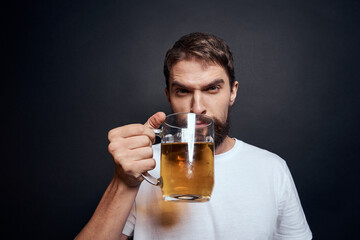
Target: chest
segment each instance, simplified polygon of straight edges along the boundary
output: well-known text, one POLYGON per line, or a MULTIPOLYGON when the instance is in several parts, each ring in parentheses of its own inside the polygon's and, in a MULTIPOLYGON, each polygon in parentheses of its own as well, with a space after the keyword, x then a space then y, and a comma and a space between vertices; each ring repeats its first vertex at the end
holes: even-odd
POLYGON ((172 239, 182 239, 181 236, 185 239, 196 239, 196 235, 199 239, 239 239, 240 235, 242 239, 271 239, 274 230, 276 226, 277 213, 276 200, 271 179, 267 176, 262 176, 248 169, 238 169, 235 167, 224 166, 226 167, 217 167, 215 171, 215 184, 211 200, 206 203, 182 203, 164 202, 161 198, 161 189, 146 184, 139 194, 136 209, 136 231, 150 232, 155 238, 172 239))

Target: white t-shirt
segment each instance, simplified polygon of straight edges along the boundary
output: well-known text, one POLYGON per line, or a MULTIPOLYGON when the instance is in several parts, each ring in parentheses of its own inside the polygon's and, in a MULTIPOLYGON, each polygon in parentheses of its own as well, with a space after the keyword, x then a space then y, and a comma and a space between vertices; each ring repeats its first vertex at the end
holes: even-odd
MULTIPOLYGON (((144 181, 141 185, 132 210, 123 231, 126 236, 134 235, 134 239, 162 239, 166 240, 173 239, 230 239, 253 240, 278 239, 305 240, 313 238, 307 222, 291 175, 285 161, 278 156, 265 150, 252 146, 236 139, 234 147, 227 152, 215 156, 215 184, 210 202, 198 203, 166 202, 162 200, 161 189, 144 181)), ((160 145, 154 145, 154 157, 157 162, 157 167, 149 173, 156 177, 160 177, 160 145)))

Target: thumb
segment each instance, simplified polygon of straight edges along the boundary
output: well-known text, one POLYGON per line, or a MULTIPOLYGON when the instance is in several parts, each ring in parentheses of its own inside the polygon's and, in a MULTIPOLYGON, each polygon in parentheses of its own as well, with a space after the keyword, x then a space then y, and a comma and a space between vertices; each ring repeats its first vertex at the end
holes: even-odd
POLYGON ((159 128, 161 125, 165 120, 166 116, 164 112, 157 112, 157 113, 153 115, 149 118, 145 124, 145 126, 150 127, 148 128, 154 129, 159 128))

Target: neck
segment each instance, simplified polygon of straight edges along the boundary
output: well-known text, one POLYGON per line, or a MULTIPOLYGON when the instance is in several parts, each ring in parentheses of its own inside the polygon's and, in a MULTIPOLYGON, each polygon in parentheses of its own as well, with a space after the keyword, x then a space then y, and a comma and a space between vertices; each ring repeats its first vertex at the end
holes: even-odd
POLYGON ((235 145, 235 139, 233 139, 228 136, 224 139, 224 140, 220 145, 216 147, 215 152, 216 155, 227 152, 228 151, 235 145))

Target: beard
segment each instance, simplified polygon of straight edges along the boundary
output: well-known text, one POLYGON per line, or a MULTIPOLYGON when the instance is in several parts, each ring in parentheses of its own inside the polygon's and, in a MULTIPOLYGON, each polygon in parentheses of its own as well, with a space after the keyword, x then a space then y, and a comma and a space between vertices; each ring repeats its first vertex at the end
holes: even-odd
POLYGON ((215 141, 215 149, 220 146, 229 134, 230 130, 230 107, 228 110, 228 114, 225 122, 222 122, 218 119, 213 117, 214 121, 215 141))

